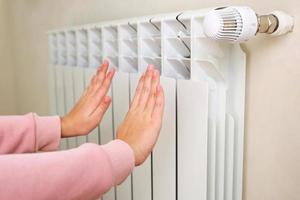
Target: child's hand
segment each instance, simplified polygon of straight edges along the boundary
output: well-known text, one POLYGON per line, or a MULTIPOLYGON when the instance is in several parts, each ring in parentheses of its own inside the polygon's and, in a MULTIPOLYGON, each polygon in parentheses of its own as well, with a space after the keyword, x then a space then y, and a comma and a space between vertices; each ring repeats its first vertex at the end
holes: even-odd
POLYGON ((161 128, 163 116, 164 104, 164 93, 162 88, 159 83, 160 78, 159 76, 159 72, 151 66, 149 66, 145 74, 141 77, 138 85, 136 91, 135 96, 133 100, 130 108, 124 120, 117 130, 117 139, 120 139, 128 143, 132 148, 134 152, 135 156, 135 165, 139 165, 143 163, 151 152, 156 142, 161 128))
POLYGON ((109 64, 107 60, 102 65, 97 71, 97 72, 92 78, 89 85, 80 99, 72 109, 67 115, 61 118, 61 133, 62 137, 69 137, 81 135, 86 135, 96 127, 100 122, 104 114, 108 108, 111 102, 111 98, 107 94, 111 84, 115 71, 114 69, 107 73, 108 68, 109 64))

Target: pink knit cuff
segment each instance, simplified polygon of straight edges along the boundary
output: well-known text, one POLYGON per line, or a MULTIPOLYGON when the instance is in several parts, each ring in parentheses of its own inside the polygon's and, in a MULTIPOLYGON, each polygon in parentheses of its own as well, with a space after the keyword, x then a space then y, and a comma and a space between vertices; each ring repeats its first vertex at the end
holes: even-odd
POLYGON ((61 136, 61 122, 60 117, 56 116, 41 117, 35 114, 33 114, 35 122, 36 128, 35 126, 36 140, 36 150, 41 151, 50 151, 57 150, 59 145, 59 143, 61 136))

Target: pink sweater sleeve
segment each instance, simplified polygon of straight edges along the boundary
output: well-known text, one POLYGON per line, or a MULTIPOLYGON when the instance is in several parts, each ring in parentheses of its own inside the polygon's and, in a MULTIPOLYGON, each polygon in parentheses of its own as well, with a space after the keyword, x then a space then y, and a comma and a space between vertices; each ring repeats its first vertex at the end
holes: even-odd
MULTIPOLYGON (((131 172, 134 166, 134 155, 132 150, 128 144, 120 140, 115 140, 103 146, 88 143, 74 149, 62 151, 40 153, 0 155, 0 199, 29 199, 33 200, 44 199, 73 199, 84 200, 95 199, 107 191, 114 185, 120 184, 131 172)), ((51 150, 56 148, 58 144, 59 138, 58 134, 52 130, 60 130, 60 121, 57 117, 41 118, 31 114, 24 117, 2 118, 0 120, 1 140, 0 144, 2 153, 6 152, 31 152, 37 149, 51 150), (39 131, 44 129, 44 133, 39 131), (8 135, 11 131, 11 137, 8 135), (57 134, 55 136, 49 134, 57 134), (17 139, 17 142, 12 141, 17 139)))
POLYGON ((134 164, 134 158, 132 150, 127 143, 120 140, 115 140, 107 144, 101 146, 89 143, 74 149, 58 152, 52 152, 29 154, 20 154, 4 155, 0 156, 0 199, 28 199, 32 200, 49 199, 63 199, 90 200, 95 199, 110 189, 114 185, 120 184, 132 171, 134 164))
POLYGON ((44 117, 40 117, 33 113, 28 114, 23 116, 0 116, 0 154, 19 153, 26 153, 40 151, 47 151, 56 150, 59 144, 60 136, 61 132, 60 123, 60 119, 58 116, 44 117))

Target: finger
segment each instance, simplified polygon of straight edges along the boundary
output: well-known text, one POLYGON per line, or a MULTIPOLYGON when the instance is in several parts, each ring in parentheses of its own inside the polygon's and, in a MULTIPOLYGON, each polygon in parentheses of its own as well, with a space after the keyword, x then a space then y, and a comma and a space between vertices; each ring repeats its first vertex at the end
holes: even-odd
POLYGON ((95 110, 90 116, 94 124, 99 124, 99 123, 102 119, 105 113, 109 107, 111 103, 111 97, 109 96, 105 96, 99 105, 95 110))
POLYGON ((148 69, 147 69, 144 82, 143 86, 142 91, 138 105, 140 108, 144 109, 145 106, 148 100, 151 89, 151 85, 153 73, 153 66, 151 65, 149 65, 148 69))
POLYGON ((90 87, 91 85, 90 93, 88 94, 94 95, 101 87, 105 78, 107 74, 107 71, 109 66, 109 62, 105 60, 103 63, 98 69, 95 75, 94 74, 90 87))
POLYGON ((104 60, 103 64, 99 67, 96 74, 99 82, 101 85, 104 80, 106 76, 109 65, 109 62, 106 60, 104 60))
POLYGON ((137 104, 138 106, 139 99, 141 95, 142 90, 144 82, 145 75, 142 75, 139 80, 138 85, 136 89, 134 97, 131 104, 130 109, 132 109, 136 108, 137 104))
POLYGON ((78 102, 78 106, 85 103, 86 101, 89 97, 94 95, 100 88, 102 84, 103 80, 105 77, 109 66, 109 62, 106 60, 104 60, 104 61, 100 67, 98 69, 96 73, 91 79, 89 85, 85 90, 83 93, 83 94, 78 102))
POLYGON ((97 80, 96 75, 92 75, 94 76, 92 77, 89 84, 85 89, 79 100, 80 103, 81 101, 81 103, 85 101, 93 92, 95 89, 97 82, 97 80))
POLYGON ((113 77, 115 73, 115 69, 113 68, 106 76, 105 80, 104 80, 102 85, 101 86, 96 92, 94 96, 92 96, 92 101, 91 106, 94 107, 98 107, 98 106, 107 93, 111 85, 113 77))
POLYGON ((145 111, 151 115, 152 114, 156 99, 157 92, 157 88, 159 84, 160 79, 158 70, 154 70, 151 86, 151 90, 149 98, 145 109, 147 110, 145 111))
POLYGON ((86 89, 87 90, 86 94, 90 94, 94 88, 97 83, 97 80, 96 75, 93 75, 91 79, 90 80, 89 84, 86 89))
POLYGON ((80 97, 78 101, 76 103, 75 101, 75 106, 73 107, 79 107, 80 106, 81 107, 83 105, 87 98, 87 89, 85 89, 83 93, 80 97))
POLYGON ((157 97, 155 103, 155 104, 152 115, 152 119, 160 124, 161 124, 162 118, 163 118, 164 104, 164 93, 163 89, 161 85, 160 84, 157 88, 157 97))

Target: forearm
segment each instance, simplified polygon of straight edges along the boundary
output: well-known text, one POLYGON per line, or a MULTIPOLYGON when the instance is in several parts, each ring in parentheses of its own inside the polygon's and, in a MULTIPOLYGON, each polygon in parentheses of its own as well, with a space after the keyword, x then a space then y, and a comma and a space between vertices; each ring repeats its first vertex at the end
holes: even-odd
POLYGON ((29 113, 29 114, 21 116, 0 116, 0 154, 19 153, 28 153, 38 151, 49 151, 57 149, 58 147, 61 134, 60 118, 58 116, 44 117, 40 117, 33 113, 29 113))
POLYGON ((119 140, 115 140, 105 145, 101 146, 94 144, 85 144, 77 148, 70 150, 58 152, 53 152, 30 154, 22 154, 6 155, 0 156, 0 181, 1 185, 0 190, 0 199, 82 199, 86 200, 91 199, 95 199, 110 189, 113 185, 121 183, 132 171, 134 164, 134 158, 132 150, 126 143, 119 140))

